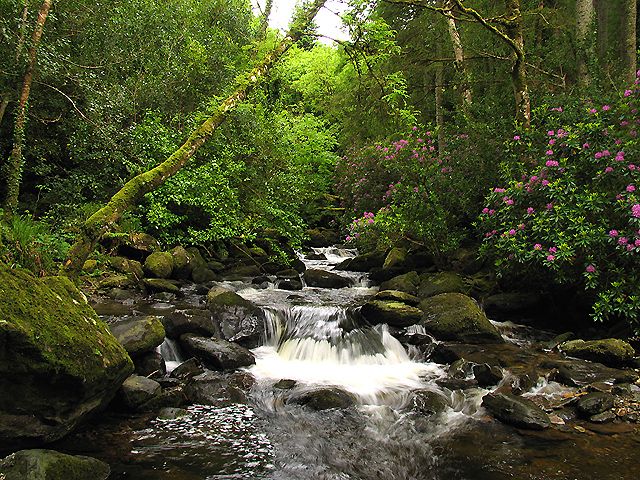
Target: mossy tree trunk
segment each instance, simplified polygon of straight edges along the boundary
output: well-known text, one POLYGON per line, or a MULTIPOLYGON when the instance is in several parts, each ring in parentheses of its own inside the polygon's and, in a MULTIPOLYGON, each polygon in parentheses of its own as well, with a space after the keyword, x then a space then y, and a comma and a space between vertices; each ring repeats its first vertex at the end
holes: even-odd
POLYGON ((577 54, 577 81, 580 86, 586 86, 590 84, 591 80, 588 64, 589 54, 593 52, 592 43, 592 30, 595 24, 595 12, 593 0, 576 0, 576 32, 577 54))
MULTIPOLYGON (((17 108, 13 139, 13 146, 9 158, 3 167, 2 172, 6 186, 6 195, 3 205, 6 214, 12 215, 17 208, 23 162, 23 155, 24 137, 27 119, 27 114, 30 92, 37 60, 37 52, 44 29, 45 23, 52 4, 52 0, 44 0, 40 8, 28 52, 28 60, 17 108)), ((22 35, 16 55, 18 59, 24 40, 22 35)), ((26 17, 26 12, 22 17, 26 17)))
POLYGON ((232 94, 221 103, 214 114, 193 131, 181 147, 161 163, 152 169, 136 176, 130 180, 100 209, 86 220, 62 267, 61 273, 70 276, 77 276, 81 270, 86 259, 102 236, 110 230, 125 211, 132 207, 146 194, 154 190, 183 168, 200 147, 205 143, 233 109, 246 99, 250 91, 265 77, 276 62, 294 43, 300 39, 326 0, 311 0, 298 10, 285 37, 274 49, 265 56, 261 63, 248 73, 238 85, 232 94))
POLYGON ((273 0, 266 0, 265 8, 262 14, 258 38, 261 39, 265 39, 268 26, 269 22, 269 18, 272 10, 273 4, 273 0))
MULTIPOLYGON (((29 48, 27 67, 25 71, 16 114, 16 119, 13 131, 13 147, 7 161, 2 167, 2 177, 6 185, 6 194, 3 205, 6 214, 12 215, 18 206, 18 196, 20 192, 20 178, 22 174, 22 167, 23 163, 22 150, 24 146, 24 133, 27 123, 27 111, 29 104, 29 97, 37 60, 38 48, 47 17, 51 8, 52 0, 44 0, 41 5, 29 48)), ((20 57, 21 44, 19 44, 16 56, 20 57)))
POLYGON ((622 51, 622 57, 624 69, 624 78, 627 84, 632 84, 636 78, 637 60, 637 36, 636 32, 637 12, 637 0, 625 0, 623 6, 622 51))
MULTIPOLYGON (((446 16, 449 36, 453 47, 455 61, 454 63, 456 71, 462 79, 462 106, 463 112, 466 116, 472 103, 473 97, 469 75, 464 60, 464 51, 461 38, 455 18, 452 16, 446 16)), ((448 0, 446 3, 446 8, 453 9, 453 0, 448 0)))

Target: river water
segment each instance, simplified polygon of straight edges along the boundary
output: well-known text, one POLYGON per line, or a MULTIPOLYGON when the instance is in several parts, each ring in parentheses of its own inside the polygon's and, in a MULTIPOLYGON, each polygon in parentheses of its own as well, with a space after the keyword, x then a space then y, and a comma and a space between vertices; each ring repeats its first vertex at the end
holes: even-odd
MULTIPOLYGON (((339 272, 352 278, 354 287, 339 289, 304 288, 296 292, 277 289, 275 280, 265 289, 243 282, 227 282, 222 284, 264 308, 268 320, 263 345, 253 350, 257 363, 247 371, 256 379, 247 404, 234 404, 226 407, 190 406, 187 415, 174 420, 111 415, 61 444, 63 449, 104 459, 113 467, 112 479, 163 480, 266 479, 280 480, 327 479, 393 480, 504 479, 636 479, 637 456, 640 451, 640 434, 628 425, 602 427, 600 431, 568 431, 522 432, 494 421, 480 406, 482 397, 490 390, 479 388, 457 390, 440 386, 438 381, 447 377, 447 366, 425 361, 418 350, 407 351, 385 326, 370 327, 360 320, 355 306, 376 292, 361 273, 339 272), (288 401, 318 387, 339 387, 357 398, 355 407, 317 411, 288 401), (415 409, 415 391, 432 391, 446 398, 449 407, 437 415, 426 416, 415 409), (283 379, 296 381, 292 389, 280 389, 276 384, 283 379)), ((202 297, 189 289, 185 298, 174 302, 141 299, 120 304, 106 302, 95 306, 100 314, 112 317, 141 314, 163 315, 172 310, 202 307, 202 297)), ((356 252, 334 248, 315 250, 327 260, 304 260, 308 268, 330 269, 356 252)), ((533 333, 514 324, 499 325, 512 346, 526 358, 527 343, 533 333)), ((542 380, 528 395, 563 395, 567 388, 542 380)), ((168 341, 160 348, 170 370, 182 360, 174 342, 168 341)))

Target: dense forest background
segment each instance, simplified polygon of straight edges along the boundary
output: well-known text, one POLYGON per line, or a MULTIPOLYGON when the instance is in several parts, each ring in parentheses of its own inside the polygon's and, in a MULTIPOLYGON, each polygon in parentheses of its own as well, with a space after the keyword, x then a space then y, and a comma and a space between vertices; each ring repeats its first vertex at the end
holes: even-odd
MULTIPOLYGON (((640 200, 637 195, 638 169, 636 62, 637 2, 629 0, 468 0, 352 0, 343 18, 351 40, 324 45, 312 27, 234 111, 185 167, 118 220, 116 235, 145 230, 167 245, 200 245, 219 252, 231 238, 249 242, 271 231, 299 247, 311 225, 337 229, 362 250, 409 245, 443 258, 463 245, 481 245, 480 251, 502 277, 526 284, 570 286, 584 291, 595 318, 622 317, 634 322, 640 309, 640 200)), ((4 261, 40 272, 52 271, 63 260, 82 223, 130 179, 166 159, 236 86, 239 79, 277 45, 283 34, 266 27, 270 1, 263 12, 253 12, 249 0, 101 1, 0 0, 0 153, 4 217, 0 245, 4 261)))

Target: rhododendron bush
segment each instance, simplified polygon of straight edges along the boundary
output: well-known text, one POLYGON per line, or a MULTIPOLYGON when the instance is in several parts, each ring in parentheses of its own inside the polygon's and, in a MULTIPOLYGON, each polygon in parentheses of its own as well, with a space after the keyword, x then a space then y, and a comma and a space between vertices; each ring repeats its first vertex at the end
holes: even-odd
POLYGON ((505 185, 491 189, 477 224, 484 238, 481 252, 493 259, 500 274, 546 272, 553 281, 583 288, 588 292, 593 303, 592 315, 594 319, 624 318, 638 325, 640 306, 640 168, 638 133, 640 118, 638 111, 638 88, 624 90, 614 102, 578 105, 573 109, 566 107, 545 107, 546 114, 539 112, 538 121, 544 127, 533 127, 529 132, 519 132, 507 145, 508 158, 504 159, 502 166, 505 185))

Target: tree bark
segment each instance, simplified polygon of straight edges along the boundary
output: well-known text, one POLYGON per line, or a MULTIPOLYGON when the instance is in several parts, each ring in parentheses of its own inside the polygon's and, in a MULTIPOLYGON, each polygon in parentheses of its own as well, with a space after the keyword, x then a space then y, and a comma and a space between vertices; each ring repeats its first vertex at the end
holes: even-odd
MULTIPOLYGON (((6 183, 6 195, 3 206, 7 215, 12 215, 17 208, 23 162, 24 135, 27 119, 28 102, 37 59, 37 50, 44 30, 44 26, 52 4, 52 0, 44 0, 40 8, 28 52, 28 62, 19 99, 14 129, 13 147, 9 158, 3 169, 4 179, 6 183)), ((20 54, 20 44, 17 53, 18 58, 20 54)))
POLYGON ((505 29, 507 35, 511 41, 514 61, 511 74, 516 106, 516 121, 521 124, 524 129, 530 128, 531 122, 531 107, 526 68, 523 29, 523 21, 520 8, 520 0, 505 0, 506 12, 505 11, 506 23, 505 29))
POLYGON ((230 112, 246 99, 250 91, 265 77, 276 62, 303 34, 326 0, 314 0, 306 3, 297 16, 293 19, 287 34, 279 44, 241 81, 232 94, 223 101, 215 113, 194 130, 182 146, 164 161, 152 169, 136 176, 130 180, 115 194, 111 198, 108 203, 87 219, 81 227, 80 232, 61 269, 62 274, 73 277, 77 276, 81 270, 86 259, 102 236, 110 230, 125 211, 134 205, 146 194, 154 190, 185 166, 198 149, 209 139, 216 129, 226 118, 230 112))
MULTIPOLYGON (((472 91, 471 89, 469 75, 464 62, 464 52, 462 43, 455 19, 449 16, 445 18, 447 19, 448 32, 450 37, 454 53, 455 60, 454 64, 457 72, 462 79, 462 105, 464 114, 467 115, 472 102, 472 91)), ((446 8, 451 9, 453 1, 450 0, 446 2, 446 8)))
POLYGON ((577 55, 577 84, 583 87, 590 85, 591 80, 587 62, 589 54, 593 50, 592 45, 592 30, 595 20, 595 12, 593 0, 576 0, 576 31, 577 55))
POLYGON ((597 52, 600 63, 600 67, 604 72, 608 74, 609 68, 609 63, 607 59, 609 44, 608 38, 609 36, 609 6, 608 4, 609 0, 596 0, 597 22, 597 52))
POLYGON ((637 62, 636 41, 637 4, 636 0, 625 0, 623 6, 623 37, 622 41, 623 53, 622 57, 624 69, 624 76, 625 80, 628 84, 632 84, 636 77, 637 62))
POLYGON ((261 40, 265 39, 268 26, 269 18, 272 10, 273 4, 273 0, 266 0, 265 8, 262 16, 260 25, 258 38, 261 40))

